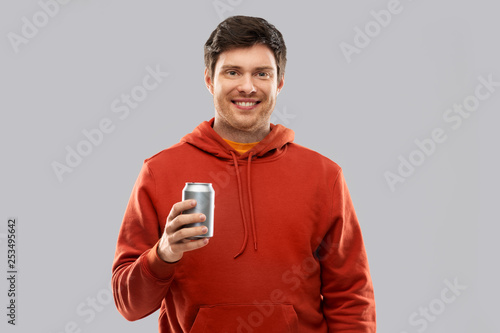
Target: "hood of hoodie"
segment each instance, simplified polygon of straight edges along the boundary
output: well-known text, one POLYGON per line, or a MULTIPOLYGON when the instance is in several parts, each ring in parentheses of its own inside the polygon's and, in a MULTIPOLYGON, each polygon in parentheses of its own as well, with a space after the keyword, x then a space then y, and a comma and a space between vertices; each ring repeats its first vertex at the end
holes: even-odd
POLYGON ((188 134, 181 139, 181 142, 186 142, 206 152, 219 158, 233 160, 233 154, 236 154, 237 158, 246 160, 250 154, 255 158, 266 157, 273 155, 282 153, 287 143, 293 142, 294 138, 294 131, 279 124, 278 125, 270 124, 271 132, 255 146, 244 154, 240 155, 213 130, 214 118, 210 120, 203 122, 194 129, 193 132, 188 134))
POLYGON ((185 142, 196 147, 201 150, 218 158, 223 160, 227 160, 235 169, 235 174, 237 179, 241 217, 244 228, 243 242, 240 250, 234 257, 235 259, 243 253, 246 249, 249 237, 249 229, 251 229, 253 238, 254 250, 258 248, 258 242, 256 228, 256 222, 254 218, 254 209, 251 188, 252 188, 251 167, 252 163, 257 162, 261 159, 269 160, 278 157, 286 152, 287 144, 293 142, 294 134, 292 130, 280 125, 270 124, 270 131, 268 135, 252 148, 241 155, 227 143, 213 129, 214 117, 210 120, 202 123, 196 127, 193 131, 182 138, 180 142, 185 142), (239 164, 247 163, 247 194, 249 203, 249 207, 244 207, 242 180, 242 176, 239 169, 239 164), (245 211, 249 211, 250 221, 245 217, 245 211))

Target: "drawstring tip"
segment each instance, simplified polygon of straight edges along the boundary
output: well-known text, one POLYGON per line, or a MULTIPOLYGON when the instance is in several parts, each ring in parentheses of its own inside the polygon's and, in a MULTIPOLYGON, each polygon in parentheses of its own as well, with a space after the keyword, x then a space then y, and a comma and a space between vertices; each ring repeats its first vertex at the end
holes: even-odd
POLYGON ((240 256, 244 252, 246 248, 247 242, 245 241, 242 247, 239 251, 233 258, 235 259, 240 256))

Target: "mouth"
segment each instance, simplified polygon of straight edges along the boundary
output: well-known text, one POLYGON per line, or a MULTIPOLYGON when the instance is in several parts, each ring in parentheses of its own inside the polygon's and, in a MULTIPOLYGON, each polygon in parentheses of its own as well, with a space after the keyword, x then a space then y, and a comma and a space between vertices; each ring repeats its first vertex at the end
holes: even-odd
POLYGON ((252 109, 261 102, 257 100, 232 100, 231 102, 237 107, 241 109, 248 110, 252 109))

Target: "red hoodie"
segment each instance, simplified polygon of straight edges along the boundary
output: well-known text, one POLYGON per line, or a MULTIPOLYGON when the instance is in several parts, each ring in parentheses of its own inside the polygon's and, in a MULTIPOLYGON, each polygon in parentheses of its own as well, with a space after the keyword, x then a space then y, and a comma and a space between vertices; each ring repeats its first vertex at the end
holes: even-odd
POLYGON ((340 167, 322 155, 293 143, 294 132, 280 125, 271 125, 271 132, 258 144, 241 156, 214 131, 213 120, 201 124, 177 144, 146 160, 132 192, 119 234, 113 268, 112 282, 116 306, 125 318, 136 321, 159 309, 159 332, 269 333, 294 332, 306 333, 331 332, 375 332, 375 302, 366 254, 358 221, 340 167), (215 191, 214 235, 207 246, 184 254, 181 260, 173 264, 162 261, 157 254, 157 246, 173 203, 180 202, 185 182, 211 182, 215 191))

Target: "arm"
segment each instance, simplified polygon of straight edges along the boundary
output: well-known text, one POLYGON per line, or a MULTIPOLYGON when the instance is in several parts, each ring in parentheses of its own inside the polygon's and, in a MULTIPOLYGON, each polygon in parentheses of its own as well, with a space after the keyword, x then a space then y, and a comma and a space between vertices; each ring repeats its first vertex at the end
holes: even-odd
POLYGON ((341 169, 337 176, 333 190, 333 200, 331 208, 332 224, 317 254, 321 264, 322 293, 323 297, 323 312, 328 324, 329 332, 376 333, 376 319, 374 293, 366 254, 360 228, 348 190, 341 169))
POLYGON ((113 268, 112 281, 113 293, 116 305, 121 314, 128 320, 135 320, 143 318, 157 310, 168 291, 173 280, 176 263, 181 259, 183 252, 192 250, 205 246, 209 240, 200 240, 191 242, 185 238, 203 234, 207 232, 200 227, 180 229, 181 225, 203 221, 198 214, 180 214, 184 210, 195 205, 192 201, 185 201, 174 204, 166 222, 164 230, 161 229, 159 218, 155 207, 156 191, 154 177, 146 162, 140 173, 133 190, 126 210, 118 238, 113 268))
POLYGON ((123 220, 120 230, 112 270, 112 284, 115 303, 121 314, 128 320, 136 320, 144 317, 157 310, 160 306, 161 302, 168 290, 174 274, 175 264, 170 264, 162 261, 156 253, 157 244, 161 236, 160 223, 153 202, 153 198, 155 194, 155 186, 154 179, 147 165, 144 164, 133 189, 123 220))

